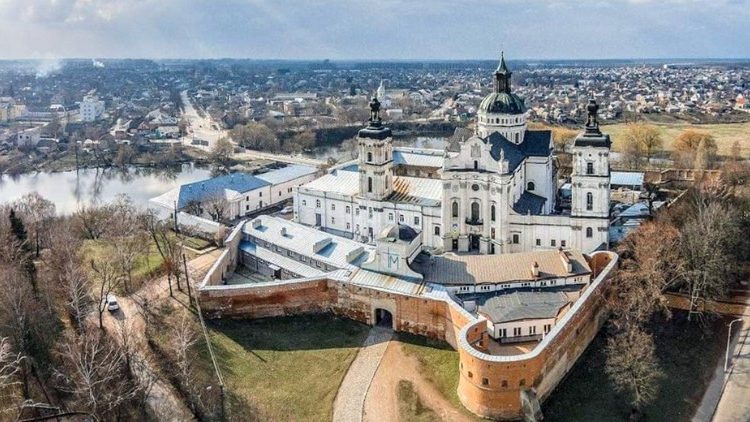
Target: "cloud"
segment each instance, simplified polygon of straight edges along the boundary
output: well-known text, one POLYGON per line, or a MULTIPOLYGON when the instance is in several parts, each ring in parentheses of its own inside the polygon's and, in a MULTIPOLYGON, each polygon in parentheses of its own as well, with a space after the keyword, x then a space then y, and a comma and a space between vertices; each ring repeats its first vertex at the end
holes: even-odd
POLYGON ((386 58, 493 58, 502 47, 514 58, 709 57, 750 57, 750 31, 746 30, 750 12, 747 0, 431 0, 428 7, 424 2, 409 0, 315 0, 0 0, 0 50, 5 58, 42 57, 230 57, 307 59, 386 58))

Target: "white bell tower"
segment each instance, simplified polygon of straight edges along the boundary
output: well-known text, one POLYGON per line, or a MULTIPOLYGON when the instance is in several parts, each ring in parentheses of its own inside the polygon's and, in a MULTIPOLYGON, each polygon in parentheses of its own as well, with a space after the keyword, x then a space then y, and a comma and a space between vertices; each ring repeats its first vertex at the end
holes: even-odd
POLYGON ((575 247, 581 250, 585 253, 589 253, 599 248, 607 248, 609 239, 610 177, 609 155, 611 146, 610 136, 600 131, 597 116, 599 106, 592 98, 587 105, 588 117, 585 131, 576 138, 572 150, 573 158, 571 211, 572 239, 575 247))
POLYGON ((359 164, 360 188, 360 196, 366 199, 380 201, 389 196, 393 190, 393 174, 392 169, 393 163, 392 134, 390 129, 384 126, 379 115, 380 105, 377 97, 373 97, 370 103, 370 118, 368 122, 368 126, 358 132, 359 164))

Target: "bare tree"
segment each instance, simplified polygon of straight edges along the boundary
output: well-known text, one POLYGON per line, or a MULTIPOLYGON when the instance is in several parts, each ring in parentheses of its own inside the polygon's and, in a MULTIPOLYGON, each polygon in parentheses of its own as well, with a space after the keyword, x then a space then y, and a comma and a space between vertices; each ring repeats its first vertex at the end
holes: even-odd
POLYGON ((152 238, 163 261, 162 265, 167 275, 170 294, 173 298, 172 277, 176 279, 178 290, 181 290, 180 281, 180 261, 182 250, 179 235, 171 231, 168 224, 162 221, 152 212, 148 212, 143 217, 143 223, 145 228, 152 238))
POLYGON ((76 328, 82 331, 85 326, 84 322, 89 314, 93 303, 91 295, 91 284, 89 279, 84 271, 74 263, 70 262, 64 269, 61 279, 65 280, 63 285, 68 313, 76 328))
POLYGON ((205 199, 202 203, 204 209, 209 215, 213 221, 222 222, 230 217, 230 203, 223 192, 216 192, 205 199))
POLYGON ((685 223, 681 231, 680 242, 680 249, 684 262, 685 268, 680 286, 690 297, 690 311, 689 318, 696 313, 700 313, 699 305, 706 300, 715 299, 725 295, 729 285, 736 277, 736 264, 734 260, 734 250, 739 241, 740 232, 736 222, 736 216, 724 205, 716 201, 711 201, 697 196, 694 214, 685 223))
POLYGON ((107 308, 107 298, 119 285, 123 278, 122 272, 112 261, 105 259, 96 262, 91 260, 91 267, 97 283, 98 299, 97 309, 98 313, 99 328, 103 331, 103 315, 107 308))
POLYGON ((195 413, 200 404, 200 389, 196 388, 194 380, 193 368, 192 364, 193 360, 190 354, 194 345, 198 342, 199 338, 198 334, 195 329, 192 319, 186 310, 183 310, 182 314, 178 322, 174 325, 171 340, 171 345, 176 357, 177 376, 182 386, 189 393, 191 410, 195 413))
POLYGON ((659 387, 658 383, 663 374, 658 365, 653 338, 642 330, 639 325, 629 325, 616 335, 608 339, 606 347, 606 357, 605 371, 614 384, 617 390, 628 395, 632 410, 636 420, 644 405, 648 404, 655 398, 659 387))
POLYGON ((111 220, 111 213, 104 207, 93 205, 82 205, 73 216, 75 222, 78 228, 84 236, 86 238, 95 240, 101 238, 107 232, 108 226, 111 220))
POLYGON ((19 394, 18 388, 22 385, 19 380, 23 356, 13 351, 8 338, 2 337, 0 340, 0 415, 7 414, 13 416, 18 410, 23 399, 19 394))
POLYGON ((89 410, 101 419, 109 419, 109 413, 117 411, 121 406, 138 398, 143 392, 139 384, 132 381, 125 365, 125 357, 121 349, 106 338, 96 333, 90 333, 78 338, 69 337, 60 345, 59 352, 63 362, 63 367, 57 369, 55 373, 60 382, 60 389, 72 395, 76 404, 89 410))
POLYGON ((218 139, 211 150, 210 154, 210 158, 214 165, 218 166, 217 167, 226 169, 231 165, 232 161, 232 156, 234 152, 234 147, 228 139, 224 137, 218 139))
POLYGON ((21 197, 17 202, 18 209, 24 219, 29 230, 30 241, 33 246, 36 257, 39 257, 40 250, 44 238, 48 237, 50 224, 55 214, 55 207, 54 203, 44 198, 36 192, 32 192, 21 197))

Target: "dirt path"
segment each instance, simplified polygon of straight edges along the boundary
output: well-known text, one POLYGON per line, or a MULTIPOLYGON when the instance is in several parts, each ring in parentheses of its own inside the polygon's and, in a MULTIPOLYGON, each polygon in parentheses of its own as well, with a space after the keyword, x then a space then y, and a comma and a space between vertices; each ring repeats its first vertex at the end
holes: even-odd
POLYGON ((390 329, 376 326, 372 328, 354 360, 351 364, 338 390, 334 403, 333 422, 362 422, 363 410, 368 389, 394 333, 390 329))
MULTIPOLYGON (((169 285, 166 276, 145 284, 141 289, 130 297, 121 297, 117 299, 121 310, 105 315, 103 321, 108 333, 119 343, 123 343, 123 330, 134 351, 133 366, 135 375, 145 382, 151 379, 153 383, 146 402, 158 421, 191 421, 196 419, 173 386, 169 383, 159 369, 148 345, 146 340, 144 315, 142 307, 145 302, 150 308, 169 298, 169 285)), ((215 251, 198 257, 188 262, 188 267, 191 283, 194 286, 201 280, 220 253, 220 251, 215 251)), ((177 286, 173 282, 173 288, 176 292, 177 286)), ((183 280, 182 287, 187 289, 183 280)))
POLYGON ((472 422, 476 421, 454 406, 446 399, 442 395, 433 384, 423 378, 419 371, 419 362, 415 357, 406 355, 403 351, 401 343, 394 340, 389 345, 372 382, 365 401, 364 422, 399 421, 397 387, 399 380, 407 380, 411 382, 424 404, 435 412, 444 421, 472 422))

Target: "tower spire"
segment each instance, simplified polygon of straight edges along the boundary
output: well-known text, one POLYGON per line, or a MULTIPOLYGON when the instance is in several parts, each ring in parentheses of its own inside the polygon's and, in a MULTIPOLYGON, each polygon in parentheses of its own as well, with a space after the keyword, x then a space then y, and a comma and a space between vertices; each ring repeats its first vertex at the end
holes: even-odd
POLYGON ((504 58, 504 53, 505 52, 501 51, 501 59, 499 64, 495 72, 495 92, 498 93, 504 92, 510 94, 511 90, 511 78, 512 72, 508 68, 504 58))

